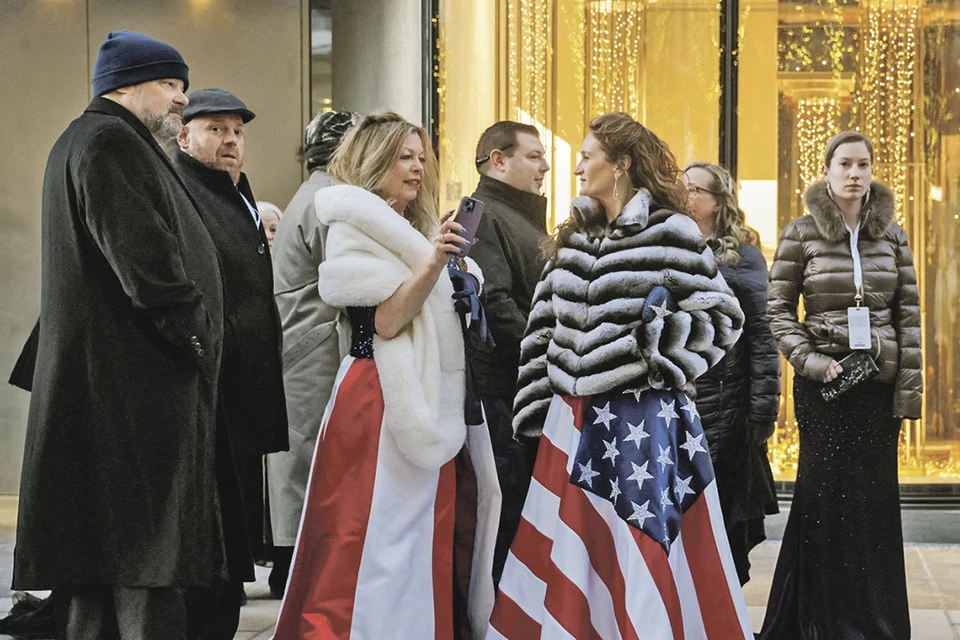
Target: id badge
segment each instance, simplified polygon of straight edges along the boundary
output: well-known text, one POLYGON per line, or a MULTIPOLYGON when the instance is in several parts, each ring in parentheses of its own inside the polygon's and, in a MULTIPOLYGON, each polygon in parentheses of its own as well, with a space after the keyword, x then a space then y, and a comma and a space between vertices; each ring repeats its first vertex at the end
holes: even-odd
POLYGON ((871 349, 871 332, 869 310, 867 307, 850 307, 847 309, 848 317, 849 341, 849 348, 853 350, 867 349, 871 349))

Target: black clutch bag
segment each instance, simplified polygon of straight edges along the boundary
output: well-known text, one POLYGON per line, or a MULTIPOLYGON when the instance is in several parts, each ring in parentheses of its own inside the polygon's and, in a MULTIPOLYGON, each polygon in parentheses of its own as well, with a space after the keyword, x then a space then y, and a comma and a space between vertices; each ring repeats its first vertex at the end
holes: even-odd
POLYGON ((828 402, 832 402, 844 395, 858 385, 874 377, 880 370, 871 356, 866 351, 855 351, 846 357, 839 361, 842 371, 839 376, 829 383, 825 383, 821 390, 822 397, 828 402))

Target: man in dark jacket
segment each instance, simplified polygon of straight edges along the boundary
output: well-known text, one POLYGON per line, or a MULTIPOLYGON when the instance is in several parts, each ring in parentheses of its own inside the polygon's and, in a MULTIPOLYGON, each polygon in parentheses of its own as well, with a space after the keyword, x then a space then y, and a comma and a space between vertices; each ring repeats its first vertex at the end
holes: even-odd
POLYGON ((476 166, 482 177, 473 197, 484 202, 485 207, 476 235, 477 240, 470 253, 483 272, 483 304, 496 345, 469 344, 470 355, 491 436, 502 496, 501 518, 494 556, 494 581, 498 584, 510 545, 515 534, 531 477, 536 443, 514 441, 512 423, 521 340, 525 330, 535 287, 544 265, 540 244, 546 234, 546 198, 540 195, 545 174, 549 169, 537 128, 507 120, 493 125, 481 135, 476 151, 476 166))
POLYGON ((216 251, 197 208, 162 149, 180 131, 189 68, 174 47, 140 34, 125 31, 109 34, 99 50, 92 80, 94 100, 60 137, 49 155, 43 187, 42 220, 42 290, 37 351, 21 481, 13 583, 15 589, 55 589, 69 597, 67 635, 69 640, 118 637, 159 638, 183 637, 186 622, 182 587, 208 584, 225 574, 225 555, 216 504, 215 452, 217 387, 222 341, 222 288, 216 251))
POLYGON ((244 128, 255 116, 238 98, 221 89, 202 89, 189 93, 190 102, 183 114, 184 127, 177 139, 180 149, 172 154, 175 168, 199 204, 205 224, 218 250, 223 274, 225 329, 218 415, 224 436, 218 443, 224 454, 218 458, 218 477, 229 573, 229 582, 211 588, 188 590, 188 638, 233 638, 237 628, 244 581, 255 581, 253 559, 263 557, 263 488, 262 455, 287 449, 287 419, 282 378, 280 320, 273 297, 272 265, 264 230, 247 177, 241 172, 245 152, 244 128))

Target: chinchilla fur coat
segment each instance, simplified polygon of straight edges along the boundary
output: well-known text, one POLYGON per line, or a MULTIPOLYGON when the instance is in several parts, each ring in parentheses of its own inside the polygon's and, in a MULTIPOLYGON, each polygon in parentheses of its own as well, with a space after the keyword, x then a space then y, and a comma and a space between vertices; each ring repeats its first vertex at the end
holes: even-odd
POLYGON ((589 222, 605 218, 600 202, 580 196, 571 203, 571 214, 579 224, 547 264, 539 282, 522 346, 513 431, 519 436, 532 437, 539 435, 553 394, 584 396, 620 389, 677 388, 693 393, 693 381, 718 362, 740 336, 744 318, 739 303, 717 269, 714 258, 695 222, 690 217, 651 204, 650 194, 642 189, 605 229, 589 222), (664 287, 669 294, 654 306, 646 302, 655 288, 664 287))

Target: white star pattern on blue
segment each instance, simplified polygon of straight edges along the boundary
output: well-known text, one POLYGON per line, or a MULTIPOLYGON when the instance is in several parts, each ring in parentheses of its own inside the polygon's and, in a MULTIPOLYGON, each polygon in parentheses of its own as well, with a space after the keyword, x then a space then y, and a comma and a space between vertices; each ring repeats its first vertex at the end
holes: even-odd
POLYGON ((608 431, 610 430, 610 422, 618 417, 610 412, 610 404, 608 401, 605 406, 599 409, 595 407, 592 408, 596 412, 597 416, 593 424, 604 424, 608 431))
POLYGON ((631 502, 633 513, 628 518, 628 520, 636 520, 641 528, 646 520, 655 516, 648 511, 649 499, 641 505, 636 504, 635 502, 631 502))
POLYGON ((580 470, 580 481, 585 483, 592 488, 592 481, 594 477, 600 475, 600 473, 592 470, 592 460, 588 460, 587 465, 579 464, 580 470))
POLYGON ((634 388, 632 389, 627 389, 622 392, 625 394, 631 394, 635 396, 635 400, 639 401, 640 396, 644 390, 640 388, 634 388))
POLYGON ((688 398, 687 404, 681 406, 681 409, 689 413, 690 419, 695 418, 699 419, 700 415, 693 400, 688 398))
POLYGON ((661 319, 674 313, 667 308, 667 299, 664 299, 660 305, 652 305, 650 308, 657 314, 657 318, 661 319))
POLYGON ((661 398, 660 401, 661 411, 657 413, 657 417, 664 418, 668 430, 671 426, 671 421, 679 418, 679 416, 676 412, 675 407, 675 401, 665 402, 661 398))
POLYGON ((671 506, 673 502, 670 496, 670 491, 669 487, 664 487, 660 493, 660 504, 661 508, 663 508, 671 506))
POLYGON ((619 495, 621 495, 621 491, 619 487, 619 478, 615 477, 610 481, 611 487, 611 492, 609 498, 612 501, 616 504, 616 501, 619 495))
POLYGON ((707 453, 706 449, 701 444, 702 439, 704 438, 704 434, 702 433, 694 437, 690 432, 686 432, 686 439, 684 444, 680 445, 680 447, 686 450, 691 460, 697 452, 707 453))
POLYGON ((696 407, 682 391, 646 389, 638 392, 621 390, 592 396, 583 410, 580 437, 575 454, 570 482, 612 504, 618 516, 659 544, 667 553, 679 534, 682 514, 699 500, 704 489, 714 480, 712 466, 696 407))
POLYGON ((682 478, 678 475, 676 479, 675 492, 677 495, 677 502, 682 505, 685 496, 696 494, 690 487, 690 484, 693 477, 682 478))
POLYGON ((641 443, 643 439, 649 437, 650 434, 644 430, 644 422, 642 419, 639 425, 633 425, 627 422, 627 426, 630 432, 630 435, 624 438, 623 442, 631 441, 635 442, 638 451, 641 447, 641 443))
POLYGON ((616 457, 621 454, 617 448, 617 438, 613 438, 613 440, 609 442, 607 441, 602 441, 606 449, 602 459, 610 459, 612 464, 615 465, 616 457))
POLYGON ((659 446, 659 455, 656 461, 660 464, 661 472, 665 471, 666 466, 670 466, 675 465, 671 456, 671 447, 665 447, 659 446))
POLYGON ((637 481, 638 489, 642 489, 644 480, 653 479, 653 476, 646 471, 649 464, 649 460, 642 465, 638 465, 631 461, 631 464, 633 468, 633 474, 626 479, 629 480, 637 481))

